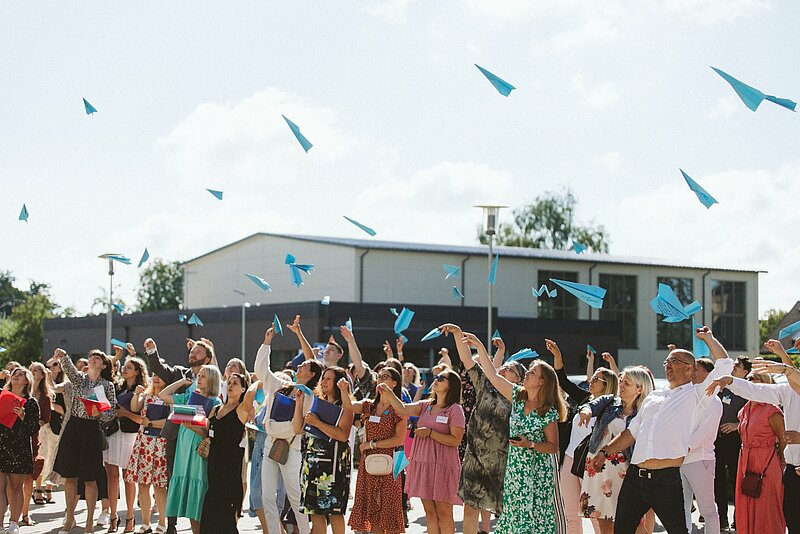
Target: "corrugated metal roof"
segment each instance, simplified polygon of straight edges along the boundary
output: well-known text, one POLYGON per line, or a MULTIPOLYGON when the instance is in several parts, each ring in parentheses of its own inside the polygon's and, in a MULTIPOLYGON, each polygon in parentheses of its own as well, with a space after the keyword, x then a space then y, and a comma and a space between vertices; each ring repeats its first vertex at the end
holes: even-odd
MULTIPOLYGON (((484 255, 488 252, 486 246, 449 245, 375 240, 288 234, 256 233, 234 242, 184 262, 183 266, 223 250, 229 247, 257 237, 274 237, 354 248, 430 253, 473 255, 484 255)), ((743 272, 767 272, 762 270, 742 268, 711 266, 649 258, 610 255, 610 254, 584 252, 579 255, 572 251, 500 246, 495 246, 493 251, 500 256, 523 258, 609 264, 683 268, 743 272)))

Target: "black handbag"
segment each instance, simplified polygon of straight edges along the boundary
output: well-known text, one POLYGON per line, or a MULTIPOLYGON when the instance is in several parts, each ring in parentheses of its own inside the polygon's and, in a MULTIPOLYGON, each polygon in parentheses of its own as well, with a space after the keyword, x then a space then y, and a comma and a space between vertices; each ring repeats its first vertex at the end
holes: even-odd
POLYGON ((120 422, 118 418, 114 418, 114 419, 108 422, 101 422, 101 427, 103 434, 107 437, 111 436, 120 430, 120 422))
MULTIPOLYGON (((592 432, 582 440, 580 444, 576 447, 573 458, 573 463, 571 468, 571 472, 575 477, 583 478, 583 473, 584 473, 589 450, 589 443, 594 431, 594 426, 592 432)), ((607 404, 602 411, 597 416, 596 420, 599 420, 608 406, 607 404)))

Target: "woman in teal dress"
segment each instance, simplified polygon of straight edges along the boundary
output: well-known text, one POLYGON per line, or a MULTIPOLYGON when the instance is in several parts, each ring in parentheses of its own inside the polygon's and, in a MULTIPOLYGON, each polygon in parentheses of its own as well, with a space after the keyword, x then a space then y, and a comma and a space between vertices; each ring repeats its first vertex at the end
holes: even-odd
MULTIPOLYGON (((200 457, 196 450, 200 442, 207 434, 207 427, 194 426, 185 423, 179 430, 173 470, 168 489, 166 513, 167 517, 186 517, 190 519, 193 534, 199 534, 204 498, 208 487, 207 468, 207 460, 200 457)), ((204 365, 197 375, 196 383, 186 379, 180 380, 163 389, 159 396, 166 404, 188 404, 193 392, 210 399, 209 403, 212 407, 221 404, 220 397, 221 374, 216 366, 204 365), (175 390, 188 385, 187 392, 180 394, 172 394, 175 390)))
POLYGON ((555 485, 557 463, 553 460, 558 451, 558 435, 557 422, 566 419, 566 407, 559 393, 558 379, 553 368, 545 362, 535 359, 526 372, 521 386, 509 382, 496 371, 482 343, 474 334, 464 333, 464 341, 477 349, 481 367, 489 380, 502 396, 512 402, 509 426, 509 445, 504 484, 502 512, 495 529, 497 534, 555 534, 557 530, 557 510, 563 510, 563 506, 553 502, 558 496, 555 485))

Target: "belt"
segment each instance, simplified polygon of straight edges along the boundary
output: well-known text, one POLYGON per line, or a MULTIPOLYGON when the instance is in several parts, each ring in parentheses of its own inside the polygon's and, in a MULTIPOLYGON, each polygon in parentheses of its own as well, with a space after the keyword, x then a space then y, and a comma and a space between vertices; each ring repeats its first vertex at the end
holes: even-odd
POLYGON ((650 469, 640 468, 635 465, 630 466, 634 469, 635 473, 639 478, 652 479, 659 475, 667 473, 671 471, 679 471, 679 467, 669 467, 658 469, 650 469))

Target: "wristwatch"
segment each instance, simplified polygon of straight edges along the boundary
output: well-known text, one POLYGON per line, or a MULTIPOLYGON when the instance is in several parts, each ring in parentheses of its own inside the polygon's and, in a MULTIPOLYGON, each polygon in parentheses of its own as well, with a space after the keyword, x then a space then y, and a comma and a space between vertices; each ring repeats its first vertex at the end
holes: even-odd
POLYGON ((609 456, 609 455, 606 450, 607 449, 603 449, 605 448, 601 449, 597 452, 603 453, 603 454, 607 459, 609 456))

